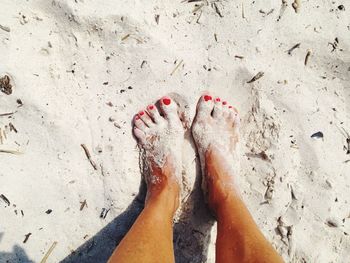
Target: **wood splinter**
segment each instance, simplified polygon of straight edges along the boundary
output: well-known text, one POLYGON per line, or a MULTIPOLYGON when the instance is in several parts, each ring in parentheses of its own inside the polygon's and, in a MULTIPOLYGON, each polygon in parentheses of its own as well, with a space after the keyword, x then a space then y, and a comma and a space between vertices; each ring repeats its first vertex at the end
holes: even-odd
POLYGON ((41 263, 46 263, 48 258, 56 246, 58 242, 56 240, 51 246, 44 256, 40 262, 41 263))
POLYGON ((298 43, 296 44, 291 48, 287 51, 288 55, 292 55, 292 52, 296 49, 300 47, 301 43, 298 43))
POLYGON ((97 170, 97 166, 96 164, 92 159, 89 151, 85 144, 81 144, 81 146, 83 149, 86 155, 86 156, 88 159, 90 163, 94 169, 95 170, 97 170))
POLYGON ((259 72, 249 81, 246 83, 251 83, 256 81, 262 77, 264 76, 264 72, 261 71, 259 72))
POLYGON ((309 49, 307 52, 306 56, 305 57, 304 65, 306 66, 308 62, 310 55, 311 57, 312 51, 309 49))

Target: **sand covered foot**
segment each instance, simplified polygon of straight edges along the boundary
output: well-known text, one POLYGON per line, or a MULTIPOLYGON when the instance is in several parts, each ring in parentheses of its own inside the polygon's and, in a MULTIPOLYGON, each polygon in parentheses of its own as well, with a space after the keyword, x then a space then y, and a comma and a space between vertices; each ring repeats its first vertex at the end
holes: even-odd
POLYGON ((234 157, 239 135, 238 131, 240 122, 237 110, 226 102, 207 94, 202 96, 198 102, 195 120, 192 126, 192 133, 197 147, 202 169, 202 186, 206 197, 210 207, 215 212, 216 203, 220 201, 230 193, 236 190, 233 168, 234 164, 234 157))
POLYGON ((158 194, 165 189, 178 195, 182 166, 182 147, 184 139, 184 129, 178 113, 178 107, 175 101, 168 97, 162 97, 158 103, 160 110, 153 104, 149 105, 146 109, 139 112, 135 117, 133 130, 143 154, 142 153, 145 169, 145 178, 148 189, 146 201, 150 198, 158 194))

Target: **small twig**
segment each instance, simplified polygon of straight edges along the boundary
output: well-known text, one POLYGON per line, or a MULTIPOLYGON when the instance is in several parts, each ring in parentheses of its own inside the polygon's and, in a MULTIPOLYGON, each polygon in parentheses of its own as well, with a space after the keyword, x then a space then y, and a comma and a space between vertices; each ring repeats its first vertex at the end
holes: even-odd
POLYGON ((0 24, 0 29, 5 30, 3 31, 10 32, 11 31, 9 27, 5 26, 4 26, 0 24))
POLYGON ((243 19, 245 19, 244 5, 243 1, 241 4, 242 9, 241 7, 242 10, 241 14, 243 19))
POLYGON ((13 130, 16 134, 18 132, 14 125, 10 122, 9 124, 10 130, 11 132, 13 130))
POLYGON ((182 65, 183 61, 184 60, 181 60, 171 73, 170 75, 172 76, 181 65, 182 65))
POLYGON ((89 151, 85 145, 86 144, 81 144, 82 149, 83 148, 87 158, 88 158, 88 159, 90 163, 94 169, 95 170, 97 170, 97 166, 93 160, 92 161, 91 156, 89 151))
POLYGON ((107 215, 110 210, 111 209, 102 208, 101 215, 100 213, 100 218, 101 218, 105 219, 107 215))
POLYGON ((87 203, 86 198, 83 202, 79 202, 81 203, 80 210, 81 212, 83 210, 86 205, 87 208, 87 203))
POLYGON ((215 11, 219 16, 219 17, 223 18, 223 16, 218 7, 216 3, 214 2, 213 4, 215 11))
POLYGON ((50 255, 54 249, 58 242, 57 241, 53 242, 53 243, 49 249, 40 262, 41 263, 46 263, 47 260, 50 255))
POLYGON ((128 34, 124 36, 121 40, 123 41, 130 37, 130 34, 128 34))
POLYGON ((286 52, 290 55, 291 55, 294 50, 295 49, 300 47, 301 43, 298 43, 296 44, 286 52))
POLYGON ((155 21, 157 24, 158 25, 159 24, 159 20, 160 16, 161 15, 157 14, 155 16, 155 21))
POLYGON ((18 155, 23 153, 15 150, 8 150, 0 149, 0 153, 6 153, 18 155))
POLYGON ((305 55, 304 65, 306 66, 308 62, 310 55, 311 57, 312 51, 310 50, 308 50, 306 56, 305 55))
POLYGON ((5 195, 1 194, 0 196, 0 200, 1 198, 9 207, 10 205, 10 201, 9 200, 5 195))
POLYGON ((0 114, 0 117, 9 116, 13 115, 15 112, 9 112, 11 113, 6 113, 0 114))
POLYGON ((264 72, 261 71, 259 72, 249 81, 246 83, 251 83, 256 81, 262 77, 264 76, 264 72))
POLYGON ((33 234, 31 233, 29 233, 25 235, 25 239, 24 239, 23 243, 26 243, 31 235, 33 234))

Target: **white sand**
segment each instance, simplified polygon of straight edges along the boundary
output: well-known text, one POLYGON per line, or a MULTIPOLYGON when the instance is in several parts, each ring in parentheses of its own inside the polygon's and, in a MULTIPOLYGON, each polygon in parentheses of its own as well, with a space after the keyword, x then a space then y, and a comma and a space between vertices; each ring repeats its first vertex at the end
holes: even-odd
MULTIPOLYGON (((163 95, 173 91, 182 94, 189 103, 192 118, 198 98, 204 89, 225 98, 238 108, 242 117, 242 141, 240 183, 244 199, 262 231, 288 262, 350 262, 350 157, 343 128, 350 133, 350 1, 301 1, 300 13, 295 13, 290 0, 280 21, 281 1, 216 1, 222 17, 217 14, 214 6, 205 2, 160 1, 80 0, 45 1, 1 0, 0 7, 0 75, 11 75, 14 86, 11 96, 0 92, 0 113, 16 112, 11 116, 0 116, 2 139, 0 150, 16 150, 23 154, 0 153, 0 193, 9 198, 10 206, 0 198, 0 262, 40 262, 53 243, 58 242, 46 262, 104 262, 142 207, 142 202, 134 200, 139 190, 141 176, 138 164, 138 151, 131 133, 131 120, 134 113, 163 95), (80 144, 85 144, 97 166, 95 171, 86 157, 80 144), (261 70, 266 74, 252 84, 245 83, 261 70), (253 155, 263 151, 269 156, 269 162, 253 155), (311 139, 311 134, 322 131, 324 139, 311 139), (313 51, 306 67, 304 61, 308 49, 313 51), (103 208, 110 209, 104 220, 99 217, 103 208), (285 52, 298 43, 302 44, 289 55, 285 52), (80 211, 81 204, 85 199, 88 205, 80 211), (21 99, 24 105, 19 108, 16 99, 21 99), (10 121, 18 132, 9 129, 10 121), (334 52, 330 44, 335 42, 338 38, 334 52), (27 233, 33 234, 23 243, 27 233), (343 3, 345 10, 337 9, 343 3), (194 15, 193 10, 202 5, 194 15)), ((192 145, 187 141, 184 150, 184 187, 183 204, 174 230, 177 262, 214 262, 215 227, 212 228, 195 179, 199 168, 192 145)))

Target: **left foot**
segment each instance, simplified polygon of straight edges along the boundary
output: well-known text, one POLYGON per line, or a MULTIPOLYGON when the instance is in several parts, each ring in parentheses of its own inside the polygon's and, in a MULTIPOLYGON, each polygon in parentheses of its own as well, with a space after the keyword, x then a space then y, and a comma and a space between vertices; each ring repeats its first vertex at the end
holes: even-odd
POLYGON ((147 186, 146 206, 152 200, 162 200, 173 206, 174 213, 179 205, 180 182, 182 170, 182 147, 184 139, 184 129, 178 113, 178 105, 169 97, 164 97, 160 99, 159 104, 161 111, 161 115, 154 104, 149 105, 146 110, 140 111, 135 117, 133 130, 139 146, 143 152, 144 156, 145 174, 145 179, 147 186))

